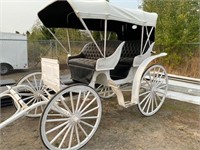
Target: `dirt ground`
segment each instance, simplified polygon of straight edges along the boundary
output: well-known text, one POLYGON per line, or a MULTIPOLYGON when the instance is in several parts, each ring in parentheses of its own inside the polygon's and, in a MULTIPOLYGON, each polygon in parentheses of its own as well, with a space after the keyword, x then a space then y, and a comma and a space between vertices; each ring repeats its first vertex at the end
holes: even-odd
MULTIPOLYGON (((116 97, 109 100, 102 100, 103 110, 102 118, 98 130, 92 138, 82 149, 85 150, 133 150, 172 150, 200 150, 200 106, 177 101, 167 99, 158 113, 150 117, 145 117, 141 115, 136 106, 125 109, 118 105, 116 97)), ((0 150, 39 150, 46 149, 43 145, 39 133, 39 118, 33 118, 23 117, 2 129, 0 133, 0 150)), ((1 116, 0 114, 1 121, 7 118, 15 112, 14 106, 9 106, 1 108, 1 116)), ((11 74, 3 77, 6 78, 16 77, 16 75, 11 74)), ((25 73, 27 72, 20 72, 18 77, 25 73)))

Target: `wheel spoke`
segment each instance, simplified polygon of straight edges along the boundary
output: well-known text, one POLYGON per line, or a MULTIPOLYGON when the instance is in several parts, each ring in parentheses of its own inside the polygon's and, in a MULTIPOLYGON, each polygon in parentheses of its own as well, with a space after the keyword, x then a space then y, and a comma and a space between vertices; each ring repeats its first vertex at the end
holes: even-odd
POLYGON ((38 107, 36 107, 34 113, 35 114, 37 114, 38 107))
POLYGON ((75 126, 76 138, 79 145, 80 141, 78 129, 77 124, 75 126))
POLYGON ((79 127, 87 138, 88 135, 87 132, 83 129, 82 125, 79 123, 78 125, 79 127))
POLYGON ((61 95, 60 100, 61 102, 67 111, 71 114, 73 113, 71 111, 64 101, 64 97, 62 96, 61 95))
POLYGON ((168 86, 165 84, 157 87, 159 89, 166 88, 168 86))
POLYGON ((34 80, 35 84, 36 88, 35 86, 36 90, 39 90, 37 84, 36 76, 34 74, 34 80))
POLYGON ((72 143, 73 134, 74 130, 74 126, 72 126, 72 128, 69 141, 68 148, 70 148, 72 143))
POLYGON ((150 93, 138 104, 142 105, 142 104, 150 95, 150 93))
POLYGON ((154 110, 154 102, 155 96, 152 96, 151 100, 152 98, 151 102, 152 102, 151 108, 151 112, 155 111, 154 110))
POLYGON ((147 100, 145 104, 142 109, 144 112, 144 110, 146 107, 146 106, 150 99, 150 95, 149 95, 147 100))
POLYGON ((94 128, 94 126, 82 120, 81 119, 81 123, 82 123, 87 126, 93 128, 94 128))
POLYGON ((70 97, 72 109, 72 113, 74 113, 74 108, 73 95, 71 91, 70 93, 70 97))
MULTIPOLYGON (((51 144, 55 142, 55 140, 61 135, 61 136, 64 131, 68 128, 68 130, 67 130, 68 132, 65 133, 66 137, 71 127, 68 123, 50 142, 50 144, 51 144), (69 128, 68 128, 69 127, 69 128)), ((64 141, 64 138, 63 138, 64 141)))
POLYGON ((66 125, 70 123, 69 122, 70 121, 65 122, 47 131, 46 134, 48 134, 66 125))
POLYGON ((150 94, 150 99, 148 103, 147 113, 149 113, 150 106, 152 101, 152 98, 150 94))
POLYGON ((29 96, 31 97, 27 97, 23 99, 21 100, 24 101, 25 101, 29 99, 33 99, 35 97, 33 96, 29 96))
POLYGON ((34 91, 36 91, 32 84, 31 83, 27 78, 26 80, 34 91))
POLYGON ((29 105, 32 101, 34 105, 34 102, 33 101, 37 100, 33 97, 28 103, 25 104, 28 105, 29 105))
POLYGON ((22 96, 33 96, 33 93, 22 93, 18 92, 19 95, 22 96))
POLYGON ((81 91, 79 91, 78 99, 77 102, 75 111, 79 110, 78 109, 79 104, 81 95, 81 91))
POLYGON ((81 113, 81 117, 95 110, 99 108, 99 106, 98 106, 94 108, 89 110, 88 111, 83 113, 82 115, 81 113))
POLYGON ((60 119, 47 119, 46 122, 55 122, 68 121, 70 119, 68 118, 62 118, 60 119))
POLYGON ((158 94, 155 94, 160 101, 162 101, 158 94))
POLYGON ((151 92, 149 91, 148 91, 141 93, 139 96, 139 97, 147 94, 151 92))
POLYGON ((39 90, 43 89, 42 88, 42 86, 43 84, 42 85, 43 80, 42 82, 42 76, 40 79, 39 86, 39 90))
POLYGON ((78 110, 78 112, 80 112, 82 108, 85 103, 85 102, 90 94, 90 93, 89 91, 86 95, 86 97, 84 98, 82 103, 78 110))
POLYGON ((158 107, 157 98, 156 99, 157 95, 156 93, 155 95, 154 99, 155 97, 155 101, 156 109, 158 107))
POLYGON ((96 99, 96 96, 88 105, 83 108, 80 112, 81 113, 87 109, 96 99))
POLYGON ((81 117, 81 119, 96 119, 100 117, 97 116, 91 116, 87 117, 81 117))
POLYGON ((103 85, 101 84, 97 87, 96 91, 97 89, 97 91, 103 87, 103 85))

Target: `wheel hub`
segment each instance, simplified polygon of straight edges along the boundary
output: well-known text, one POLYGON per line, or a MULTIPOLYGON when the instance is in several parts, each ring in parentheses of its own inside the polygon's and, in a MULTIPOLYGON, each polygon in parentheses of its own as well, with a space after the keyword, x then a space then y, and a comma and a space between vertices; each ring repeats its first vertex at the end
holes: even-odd
POLYGON ((71 122, 75 124, 79 123, 80 121, 80 115, 77 113, 76 113, 72 115, 71 118, 71 122))
POLYGON ((41 91, 36 91, 34 94, 34 98, 38 100, 42 98, 41 97, 40 95, 44 93, 41 91))

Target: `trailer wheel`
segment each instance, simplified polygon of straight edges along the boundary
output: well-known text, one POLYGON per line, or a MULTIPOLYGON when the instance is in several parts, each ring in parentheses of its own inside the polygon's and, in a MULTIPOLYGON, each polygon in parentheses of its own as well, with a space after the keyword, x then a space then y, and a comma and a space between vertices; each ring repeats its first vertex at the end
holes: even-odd
POLYGON ((88 86, 82 85, 73 85, 64 89, 59 92, 50 100, 45 109, 42 115, 40 122, 40 132, 41 138, 45 146, 49 149, 53 149, 60 150, 58 149, 67 150, 72 150, 79 149, 85 145, 92 137, 96 131, 99 125, 101 119, 102 109, 100 97, 94 89, 88 86))
POLYGON ((140 87, 139 100, 138 107, 141 113, 145 116, 150 116, 156 113, 161 107, 165 99, 167 93, 168 85, 168 77, 166 72, 163 66, 159 65, 152 65, 145 71, 140 82, 140 87))
POLYGON ((0 69, 0 74, 3 75, 7 74, 10 70, 11 67, 7 64, 1 64, 0 69))

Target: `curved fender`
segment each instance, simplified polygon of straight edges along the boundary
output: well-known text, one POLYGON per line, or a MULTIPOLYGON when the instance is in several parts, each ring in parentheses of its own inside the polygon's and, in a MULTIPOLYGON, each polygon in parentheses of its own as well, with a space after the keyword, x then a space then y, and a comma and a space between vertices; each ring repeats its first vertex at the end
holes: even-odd
POLYGON ((157 58, 166 56, 168 54, 166 53, 160 53, 160 54, 152 56, 146 59, 141 63, 136 72, 133 80, 132 87, 132 95, 131 102, 135 103, 133 104, 138 104, 139 93, 140 81, 143 74, 148 64, 152 61, 157 58))

